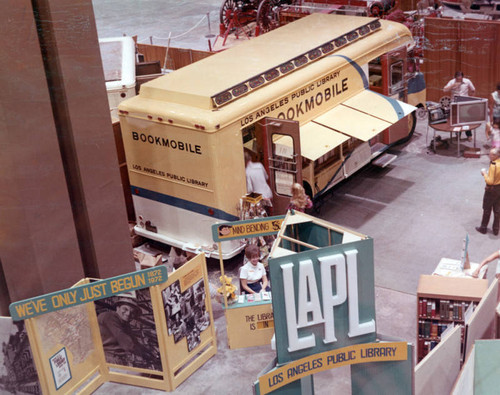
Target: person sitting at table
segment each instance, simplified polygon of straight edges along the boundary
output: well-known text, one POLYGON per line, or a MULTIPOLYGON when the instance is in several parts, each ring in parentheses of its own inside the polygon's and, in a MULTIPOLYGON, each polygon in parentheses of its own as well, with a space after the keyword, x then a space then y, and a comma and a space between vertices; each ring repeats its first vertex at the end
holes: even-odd
POLYGON ((269 292, 268 280, 264 266, 260 261, 260 250, 258 246, 254 244, 248 245, 245 250, 245 255, 248 260, 249 261, 240 268, 240 279, 242 290, 250 294, 258 293, 263 289, 269 292))
MULTIPOLYGON (((470 79, 464 77, 464 73, 461 71, 457 71, 452 79, 447 83, 443 89, 445 94, 450 94, 452 102, 455 96, 473 96, 475 92, 475 88, 473 84, 470 79)), ((467 140, 472 142, 472 133, 469 129, 468 131, 466 131, 467 140)))

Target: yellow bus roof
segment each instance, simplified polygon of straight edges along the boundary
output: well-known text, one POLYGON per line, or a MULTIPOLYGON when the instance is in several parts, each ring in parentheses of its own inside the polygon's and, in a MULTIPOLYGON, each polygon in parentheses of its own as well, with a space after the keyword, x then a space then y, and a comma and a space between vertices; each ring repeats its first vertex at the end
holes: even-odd
MULTIPOLYGON (((214 97, 246 82, 268 71, 286 63, 354 30, 370 24, 378 27, 380 22, 383 28, 370 34, 377 35, 382 42, 389 41, 395 37, 412 36, 404 25, 396 22, 380 21, 374 18, 317 13, 313 14, 260 36, 244 42, 236 46, 180 69, 142 85, 140 93, 140 97, 198 107, 209 110, 217 107, 214 97)), ((346 46, 357 46, 360 54, 371 49, 362 44, 364 40, 360 39, 346 46)))

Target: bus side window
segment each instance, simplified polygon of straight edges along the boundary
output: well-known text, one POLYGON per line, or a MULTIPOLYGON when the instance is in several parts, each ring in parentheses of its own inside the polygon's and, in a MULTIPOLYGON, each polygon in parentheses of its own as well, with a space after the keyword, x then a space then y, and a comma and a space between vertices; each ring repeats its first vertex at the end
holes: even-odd
POLYGON ((404 78, 403 61, 401 60, 391 64, 390 69, 390 79, 391 85, 390 90, 391 94, 394 93, 402 88, 404 83, 403 76, 404 78))
POLYGON ((256 126, 252 125, 243 129, 242 130, 242 138, 244 147, 255 153, 258 153, 258 146, 255 135, 255 127, 256 126))
POLYGON ((276 193, 286 196, 291 196, 291 187, 294 182, 296 182, 293 146, 293 139, 291 136, 278 134, 273 134, 272 138, 273 144, 272 161, 272 165, 274 169, 274 179, 276 187, 276 193))

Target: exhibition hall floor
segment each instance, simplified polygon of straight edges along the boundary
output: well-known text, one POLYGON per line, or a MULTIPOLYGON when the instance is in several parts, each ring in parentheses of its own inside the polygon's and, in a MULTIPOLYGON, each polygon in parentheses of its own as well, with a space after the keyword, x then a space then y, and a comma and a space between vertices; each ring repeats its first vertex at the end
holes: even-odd
MULTIPOLYGON (((477 147, 481 147, 483 155, 479 158, 456 157, 456 141, 447 149, 440 149, 435 153, 427 149, 433 134, 427 127, 427 120, 419 120, 413 137, 409 143, 390 150, 399 157, 384 169, 369 165, 336 187, 324 201, 316 216, 331 222, 367 235, 374 239, 375 253, 376 317, 377 333, 414 343, 416 339, 416 292, 420 274, 431 274, 442 257, 460 259, 463 240, 468 232, 470 238, 469 251, 471 262, 478 262, 499 248, 498 239, 490 232, 486 235, 479 234, 474 227, 479 225, 484 184, 480 169, 489 166, 483 125, 477 131, 477 147)), ((172 37, 171 46, 208 50, 206 34, 218 32, 219 9, 223 0, 213 0, 197 2, 166 0, 135 1, 131 0, 93 0, 98 31, 101 38, 125 35, 138 35, 138 42, 147 42, 151 36, 155 44, 166 45, 165 38, 172 37), (209 32, 206 13, 210 12, 211 28, 209 32)), ((228 349, 224 314, 221 306, 214 301, 214 315, 217 331, 218 353, 175 390, 174 394, 249 394, 259 373, 276 356, 269 346, 232 350, 228 349)), ((316 394, 350 394, 349 368, 341 368, 314 376, 316 394)), ((159 394, 164 392, 131 386, 108 383, 97 389, 96 394, 159 394)), ((213 279, 219 269, 217 265, 210 265, 213 279)), ((460 143, 462 149, 473 144, 464 140, 460 143)), ((487 273, 490 280, 494 275, 494 267, 487 273)))

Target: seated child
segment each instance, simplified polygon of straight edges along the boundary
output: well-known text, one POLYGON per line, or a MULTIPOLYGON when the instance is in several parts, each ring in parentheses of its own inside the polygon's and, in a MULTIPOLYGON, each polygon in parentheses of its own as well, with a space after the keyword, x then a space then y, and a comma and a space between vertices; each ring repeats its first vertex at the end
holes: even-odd
POLYGON ((249 261, 244 265, 243 265, 240 271, 240 277, 242 288, 241 293, 245 292, 251 294, 258 293, 263 289, 269 291, 270 289, 267 278, 265 269, 263 264, 259 262, 260 256, 260 250, 257 245, 251 244, 245 248, 245 255, 249 261))
POLYGON ((292 194, 288 208, 288 210, 294 210, 302 212, 305 212, 305 210, 311 208, 313 205, 309 197, 306 193, 302 185, 298 183, 294 183, 292 186, 291 191, 292 194))
POLYGON ((488 123, 485 130, 486 132, 486 136, 490 143, 492 148, 500 149, 500 132, 499 125, 495 122, 492 127, 489 123, 488 123))

